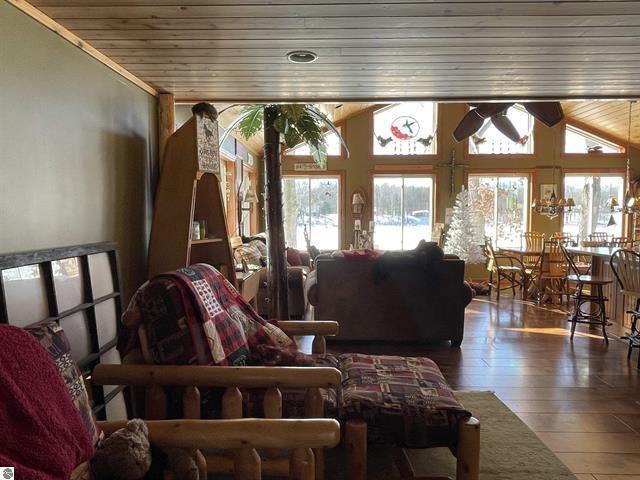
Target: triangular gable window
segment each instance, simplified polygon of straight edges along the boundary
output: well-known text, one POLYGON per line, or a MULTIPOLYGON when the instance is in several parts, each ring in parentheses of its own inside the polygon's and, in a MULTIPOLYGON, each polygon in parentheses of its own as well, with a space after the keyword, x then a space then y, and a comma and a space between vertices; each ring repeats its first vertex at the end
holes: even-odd
POLYGON ((625 149, 622 146, 593 134, 580 129, 571 125, 566 125, 565 134, 565 143, 564 152, 574 154, 589 154, 593 153, 614 154, 624 153, 625 149))
MULTIPOLYGON (((325 133, 325 138, 327 149, 327 156, 336 156, 336 157, 341 155, 341 142, 337 135, 334 132, 330 131, 325 133)), ((304 156, 311 157, 310 147, 305 143, 301 143, 296 146, 285 151, 284 156, 304 156)), ((339 126, 337 131, 341 131, 339 126)))

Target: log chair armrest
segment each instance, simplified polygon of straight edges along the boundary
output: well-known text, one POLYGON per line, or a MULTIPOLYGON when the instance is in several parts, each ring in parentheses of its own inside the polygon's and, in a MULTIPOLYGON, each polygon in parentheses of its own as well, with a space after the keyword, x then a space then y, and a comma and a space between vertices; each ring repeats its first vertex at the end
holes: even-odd
MULTIPOLYGON (((231 420, 147 420, 150 442, 157 446, 196 449, 218 448, 222 449, 259 448, 293 449, 302 447, 307 448, 333 448, 340 442, 340 425, 335 419, 233 419, 231 420)), ((97 422, 100 428, 108 435, 125 426, 127 421, 109 421, 105 422, 97 422)))
POLYGON ((98 364, 92 372, 92 383, 98 385, 133 385, 146 386, 150 385, 169 386, 222 387, 255 388, 337 388, 341 382, 341 374, 339 370, 329 367, 247 367, 203 366, 138 365, 98 364))
POLYGON ((332 321, 303 321, 277 320, 276 325, 288 335, 309 335, 332 336, 338 335, 339 331, 339 326, 338 322, 332 321))

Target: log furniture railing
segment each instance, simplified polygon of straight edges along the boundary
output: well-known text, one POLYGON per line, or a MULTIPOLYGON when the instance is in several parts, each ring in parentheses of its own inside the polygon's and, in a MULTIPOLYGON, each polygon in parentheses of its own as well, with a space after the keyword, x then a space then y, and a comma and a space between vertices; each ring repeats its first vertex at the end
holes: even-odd
MULTIPOLYGON (((122 365, 115 347, 121 309, 118 255, 115 243, 105 242, 0 255, 0 322, 22 327, 30 326, 45 320, 55 320, 63 327, 71 345, 71 353, 89 386, 96 416, 107 433, 121 427, 126 417, 124 386, 144 385, 147 391, 146 400, 148 423, 153 443, 192 449, 202 473, 209 469, 235 475, 241 480, 254 480, 265 474, 275 473, 297 479, 320 478, 313 471, 323 471, 322 448, 336 446, 340 439, 339 426, 335 420, 323 419, 323 399, 319 388, 337 388, 340 383, 340 372, 332 368, 256 367, 223 367, 122 365), (306 388, 305 415, 316 419, 280 420, 282 410, 280 390, 286 388, 306 388), (200 387, 224 387, 223 414, 226 420, 200 420, 200 387), (267 388, 263 408, 269 419, 242 419, 242 395, 239 388, 267 388), (159 420, 166 416, 166 397, 161 385, 184 386, 182 394, 184 420, 159 420), (294 448, 292 457, 268 458, 260 460, 254 448, 294 448), (206 458, 196 450, 210 447, 238 449, 234 456, 206 458), (315 449, 316 453, 310 455, 308 448, 315 449)), ((324 351, 325 335, 336 335, 336 322, 314 322, 317 332, 308 323, 280 321, 280 327, 290 335, 315 335, 312 348, 316 352, 324 351)))
MULTIPOLYGON (((167 418, 167 398, 162 387, 183 387, 182 396, 183 418, 200 420, 200 388, 225 387, 222 399, 222 417, 227 420, 243 418, 243 400, 241 388, 266 388, 263 403, 265 418, 274 421, 282 418, 282 398, 281 389, 294 388, 305 389, 305 417, 321 419, 324 413, 323 398, 319 388, 337 388, 341 380, 340 372, 334 368, 318 367, 231 367, 193 366, 126 365, 102 365, 95 367, 92 376, 92 383, 100 385, 120 385, 143 386, 145 390, 146 420, 162 420, 167 418)), ((237 423, 237 432, 252 440, 248 444, 236 449, 232 455, 204 455, 196 448, 209 448, 207 444, 199 444, 194 439, 188 448, 192 448, 203 479, 205 474, 236 474, 238 478, 255 479, 262 471, 265 475, 288 476, 295 478, 321 478, 323 470, 323 448, 335 446, 340 438, 333 443, 322 440, 318 444, 311 442, 297 444, 289 439, 280 438, 271 442, 266 441, 255 433, 268 428, 259 425, 260 420, 255 418, 254 423, 237 423), (314 462, 314 476, 294 476, 301 467, 286 456, 260 458, 254 448, 297 448, 299 444, 315 450, 311 456, 306 452, 293 453, 296 461, 314 462), (257 428, 256 432, 241 432, 242 424, 257 428), (245 471, 246 465, 251 465, 250 469, 245 471)), ((313 436, 314 423, 302 420, 286 428, 298 428, 298 438, 306 439, 305 435, 313 436)), ((334 428, 325 425, 325 431, 334 428)))

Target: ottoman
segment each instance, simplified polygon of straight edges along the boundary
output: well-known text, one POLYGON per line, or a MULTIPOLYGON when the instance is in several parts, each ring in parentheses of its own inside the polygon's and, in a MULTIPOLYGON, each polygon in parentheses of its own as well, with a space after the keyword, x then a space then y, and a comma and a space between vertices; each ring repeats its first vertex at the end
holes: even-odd
POLYGON ((435 362, 427 358, 417 357, 379 356, 350 353, 337 356, 343 378, 339 399, 341 423, 345 425, 345 443, 347 458, 347 479, 366 479, 366 444, 378 444, 396 448, 395 455, 397 466, 403 478, 415 478, 411 465, 405 453, 404 448, 419 448, 448 447, 457 459, 457 480, 477 480, 479 464, 479 422, 458 402, 435 362))

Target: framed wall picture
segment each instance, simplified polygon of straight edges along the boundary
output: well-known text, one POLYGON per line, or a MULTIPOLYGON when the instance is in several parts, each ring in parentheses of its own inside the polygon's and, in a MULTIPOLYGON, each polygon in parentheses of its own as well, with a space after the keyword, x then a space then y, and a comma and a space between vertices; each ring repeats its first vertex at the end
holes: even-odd
POLYGON ((555 194, 556 198, 558 196, 557 189, 557 184, 556 184, 550 183, 552 184, 540 184, 540 199, 543 200, 547 200, 547 201, 551 199, 552 194, 555 194))

